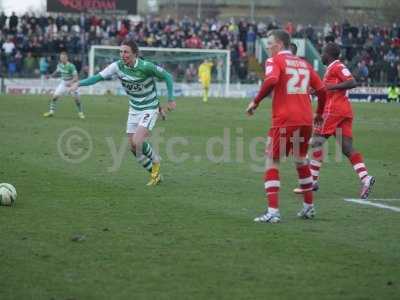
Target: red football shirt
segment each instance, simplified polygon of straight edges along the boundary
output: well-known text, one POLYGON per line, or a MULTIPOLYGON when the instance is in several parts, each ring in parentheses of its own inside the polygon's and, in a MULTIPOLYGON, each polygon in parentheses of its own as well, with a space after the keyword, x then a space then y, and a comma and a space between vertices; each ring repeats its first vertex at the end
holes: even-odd
POLYGON ((272 58, 269 58, 266 62, 265 74, 267 79, 272 78, 276 78, 277 82, 274 86, 273 90, 272 111, 272 127, 303 126, 312 126, 313 122, 313 115, 310 95, 309 93, 310 87, 317 91, 322 90, 324 86, 321 80, 309 63, 299 57, 292 55, 290 51, 281 51, 272 58))
MULTIPOLYGON (((325 114, 335 115, 347 117, 353 117, 353 114, 350 102, 349 101, 346 90, 337 90, 333 91, 327 91, 326 102, 324 113, 325 114)), ((326 84, 324 85, 337 84, 353 79, 352 75, 346 66, 338 60, 334 60, 327 68, 323 81, 326 84)))

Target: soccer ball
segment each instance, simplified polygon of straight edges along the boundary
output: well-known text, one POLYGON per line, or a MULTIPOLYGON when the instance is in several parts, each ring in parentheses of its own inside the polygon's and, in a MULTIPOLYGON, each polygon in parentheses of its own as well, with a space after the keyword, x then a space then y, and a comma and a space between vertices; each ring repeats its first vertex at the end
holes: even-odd
POLYGON ((15 187, 10 184, 6 183, 0 183, 0 205, 6 206, 10 206, 14 204, 16 200, 17 196, 17 193, 15 187))

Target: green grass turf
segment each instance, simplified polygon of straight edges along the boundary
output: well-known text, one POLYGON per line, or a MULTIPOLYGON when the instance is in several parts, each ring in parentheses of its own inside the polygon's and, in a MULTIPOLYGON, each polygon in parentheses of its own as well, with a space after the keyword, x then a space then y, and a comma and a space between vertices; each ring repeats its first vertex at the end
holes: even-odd
MULTIPOLYGON (((57 116, 48 120, 41 116, 47 108, 47 97, 23 96, 0 96, 0 182, 9 182, 17 187, 18 197, 16 207, 0 207, 0 299, 298 299, 400 299, 400 214, 393 211, 344 202, 343 197, 357 198, 359 185, 356 175, 347 161, 334 162, 334 152, 329 157, 331 161, 323 166, 320 191, 316 195, 318 217, 311 221, 298 220, 295 215, 302 203, 291 191, 296 185, 296 173, 291 160, 281 165, 281 205, 282 223, 275 225, 254 224, 252 218, 265 209, 262 173, 254 171, 251 165, 262 166, 262 162, 250 160, 249 144, 255 136, 263 136, 269 127, 270 103, 264 103, 253 119, 244 116, 245 100, 211 100, 206 105, 198 99, 178 99, 178 107, 165 122, 158 121, 156 128, 165 130, 160 148, 163 158, 162 169, 165 179, 163 184, 154 188, 145 187, 149 176, 124 149, 127 102, 125 98, 111 97, 83 97, 88 119, 79 121, 71 98, 58 102, 57 116), (63 160, 57 150, 57 142, 61 134, 70 127, 78 127, 90 134, 93 150, 87 160, 77 164, 63 160), (230 132, 231 161, 213 162, 206 159, 206 144, 210 137, 223 137, 224 128, 230 132), (167 158, 167 141, 174 137, 184 137, 189 144, 174 146, 176 155, 186 153, 191 157, 184 162, 176 163, 167 158), (110 140, 124 153, 120 167, 112 172, 113 160, 110 150, 110 140), (245 159, 236 159, 236 145, 243 139, 245 159), (70 241, 76 235, 85 236, 83 241, 70 241)), ((364 155, 370 172, 378 178, 372 198, 399 198, 400 106, 393 104, 356 104, 355 145, 364 155)), ((87 141, 73 140, 73 146, 89 149, 87 141)), ((61 152, 73 159, 75 148, 69 150, 64 147, 61 152)), ((263 157, 263 145, 257 144, 257 158, 263 157)), ((400 206, 400 201, 385 204, 400 206)))

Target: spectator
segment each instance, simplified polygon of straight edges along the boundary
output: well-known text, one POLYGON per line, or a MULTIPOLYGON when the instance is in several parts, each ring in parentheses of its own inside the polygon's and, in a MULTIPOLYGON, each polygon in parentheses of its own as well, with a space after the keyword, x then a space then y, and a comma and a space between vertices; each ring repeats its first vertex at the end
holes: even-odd
POLYGON ((16 31, 19 21, 18 17, 16 16, 15 12, 12 12, 12 15, 10 16, 9 23, 9 28, 12 33, 14 33, 16 31))
POLYGON ((25 75, 29 76, 33 76, 37 67, 35 58, 33 57, 31 52, 28 52, 26 57, 24 58, 23 65, 25 75))
POLYGON ((49 64, 46 57, 45 56, 41 56, 39 60, 39 69, 40 75, 42 79, 48 74, 49 64))
POLYGON ((255 52, 256 34, 254 30, 253 26, 250 26, 248 31, 247 32, 246 39, 247 51, 250 55, 255 53, 255 52))
POLYGON ((369 64, 368 65, 369 75, 368 82, 369 84, 374 83, 380 82, 380 71, 379 67, 375 64, 374 60, 370 60, 369 64))
POLYGON ((192 83, 196 81, 197 77, 197 69, 195 67, 193 63, 189 64, 189 66, 190 67, 185 70, 184 78, 185 82, 190 83, 192 83))
POLYGON ((358 62, 356 69, 355 68, 354 75, 355 77, 358 82, 365 85, 367 82, 368 74, 368 69, 366 65, 365 61, 360 61, 362 62, 358 62))
MULTIPOLYGON (((62 14, 54 16, 37 16, 26 14, 18 18, 14 12, 10 17, 0 12, 0 48, 3 52, 2 61, 3 71, 8 72, 8 58, 12 59, 12 63, 16 63, 16 70, 11 72, 14 76, 29 72, 24 72, 25 61, 35 61, 42 56, 65 50, 71 53, 74 57, 83 52, 87 53, 91 45, 95 44, 112 45, 117 45, 121 39, 127 36, 135 39, 140 46, 190 48, 226 49, 231 51, 232 79, 239 78, 243 72, 241 68, 241 60, 246 58, 247 54, 252 55, 255 51, 255 42, 257 37, 265 37, 268 30, 283 27, 275 21, 268 24, 261 22, 253 24, 244 19, 237 21, 233 19, 226 21, 211 19, 201 20, 193 20, 185 16, 181 19, 147 17, 139 22, 133 22, 124 17, 88 17, 84 15, 67 17, 62 14), (82 37, 81 33, 84 33, 85 45, 83 50, 82 37)), ((388 28, 376 26, 372 27, 365 24, 357 26, 346 20, 342 25, 337 22, 326 24, 320 28, 309 25, 286 23, 285 28, 292 33, 292 37, 309 38, 318 51, 328 41, 340 42, 343 46, 343 58, 352 63, 348 66, 368 84, 384 84, 389 80, 399 80, 400 46, 400 26, 395 22, 388 28), (393 69, 392 61, 397 69, 393 69)), ((184 79, 186 69, 176 70, 184 79)))
POLYGON ((285 26, 285 30, 291 35, 293 35, 294 31, 294 27, 292 22, 288 22, 285 26))
POLYGON ((23 70, 23 56, 21 52, 21 51, 18 50, 15 55, 16 69, 16 73, 19 75, 21 75, 23 70))
POLYGON ((3 11, 2 13, 1 11, 0 18, 0 30, 3 31, 5 29, 7 20, 8 18, 3 11))
POLYGON ((8 37, 6 42, 3 44, 2 48, 6 57, 10 57, 12 56, 15 49, 15 45, 11 38, 12 37, 8 37))
POLYGON ((246 81, 248 73, 248 70, 247 65, 245 60, 241 60, 239 63, 238 70, 238 76, 241 83, 244 83, 246 81))
POLYGON ((16 72, 16 61, 14 57, 10 57, 8 61, 8 69, 7 67, 8 72, 8 76, 11 78, 13 78, 16 72))
POLYGON ((391 62, 390 62, 388 67, 387 74, 387 79, 388 83, 392 85, 396 85, 398 82, 398 69, 395 63, 393 61, 391 62))

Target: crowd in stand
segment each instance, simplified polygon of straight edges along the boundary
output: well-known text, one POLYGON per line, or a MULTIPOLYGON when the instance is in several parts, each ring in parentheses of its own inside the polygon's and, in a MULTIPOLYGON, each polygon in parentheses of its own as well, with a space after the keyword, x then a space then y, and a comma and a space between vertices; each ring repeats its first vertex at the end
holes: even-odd
POLYGON ((328 24, 322 27, 295 25, 291 23, 283 24, 258 22, 253 24, 245 20, 223 20, 207 19, 202 22, 185 17, 179 20, 172 19, 146 18, 139 22, 119 17, 101 18, 94 16, 68 16, 62 15, 37 17, 27 14, 18 17, 14 13, 10 16, 0 13, 0 44, 2 73, 10 77, 19 76, 28 77, 47 73, 53 70, 57 60, 56 54, 65 49, 83 76, 87 72, 87 68, 83 67, 90 46, 94 44, 109 45, 118 45, 126 36, 135 39, 140 46, 186 48, 227 49, 231 51, 231 65, 233 78, 244 82, 254 80, 246 68, 249 55, 254 55, 256 39, 265 36, 270 29, 282 27, 289 31, 293 37, 306 37, 320 50, 327 41, 334 41, 340 44, 343 50, 343 58, 359 81, 365 84, 375 84, 398 83, 400 76, 400 26, 394 23, 391 27, 379 26, 353 26, 349 22, 328 24))
POLYGON ((293 33, 293 37, 304 37, 310 39, 319 51, 323 47, 324 43, 331 41, 340 44, 342 48, 342 58, 347 66, 348 65, 359 82, 365 85, 386 83, 391 85, 400 83, 400 24, 393 23, 391 27, 379 26, 369 26, 365 25, 359 26, 353 26, 347 21, 342 24, 327 24, 319 31, 315 31, 312 26, 303 27, 299 25, 293 33))

